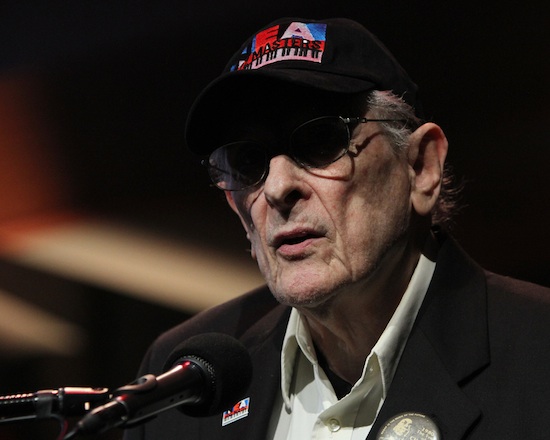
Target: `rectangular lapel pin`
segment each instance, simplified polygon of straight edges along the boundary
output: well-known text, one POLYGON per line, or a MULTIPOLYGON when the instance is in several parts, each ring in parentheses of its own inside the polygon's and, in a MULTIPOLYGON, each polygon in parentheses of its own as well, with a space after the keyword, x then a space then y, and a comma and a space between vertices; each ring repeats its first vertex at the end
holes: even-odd
POLYGON ((248 397, 238 402, 230 409, 224 412, 222 416, 222 426, 225 426, 243 418, 247 417, 249 413, 250 398, 248 397))

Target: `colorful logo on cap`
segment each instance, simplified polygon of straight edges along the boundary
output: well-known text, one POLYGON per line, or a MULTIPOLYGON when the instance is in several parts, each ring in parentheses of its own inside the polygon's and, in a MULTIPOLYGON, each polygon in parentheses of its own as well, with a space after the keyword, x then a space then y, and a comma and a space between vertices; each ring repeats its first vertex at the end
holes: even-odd
POLYGON ((248 416, 249 412, 250 402, 250 398, 248 397, 236 403, 232 408, 228 410, 223 412, 222 419, 222 426, 225 426, 243 418, 248 416))
POLYGON ((293 22, 288 26, 276 25, 260 32, 252 38, 251 42, 243 51, 237 64, 233 65, 231 70, 243 70, 256 69, 282 61, 304 61, 321 63, 325 48, 327 24, 321 23, 309 23, 293 22))

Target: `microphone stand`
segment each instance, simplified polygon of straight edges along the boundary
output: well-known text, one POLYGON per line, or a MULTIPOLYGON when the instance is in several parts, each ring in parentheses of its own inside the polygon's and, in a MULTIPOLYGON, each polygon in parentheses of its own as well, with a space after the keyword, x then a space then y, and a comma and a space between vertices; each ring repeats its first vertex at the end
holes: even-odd
POLYGON ((14 394, 0 397, 0 424, 46 419, 57 419, 61 426, 58 440, 62 440, 67 432, 68 426, 67 417, 84 415, 90 410, 108 401, 112 396, 108 388, 63 387, 56 390, 43 390, 32 393, 14 394))
MULTIPOLYGON (((64 437, 60 437, 59 440, 70 440, 75 438, 80 434, 100 434, 119 425, 130 426, 135 426, 139 424, 144 423, 154 417, 154 415, 141 419, 136 422, 129 420, 121 421, 121 423, 115 424, 110 423, 108 418, 113 415, 126 416, 126 409, 116 398, 134 394, 147 393, 154 389, 157 385, 157 377, 151 374, 147 374, 140 377, 131 383, 114 390, 109 401, 105 406, 112 406, 105 414, 98 416, 86 425, 82 425, 83 419, 67 434, 64 437)), ((93 415, 94 411, 92 410, 87 412, 93 415)))

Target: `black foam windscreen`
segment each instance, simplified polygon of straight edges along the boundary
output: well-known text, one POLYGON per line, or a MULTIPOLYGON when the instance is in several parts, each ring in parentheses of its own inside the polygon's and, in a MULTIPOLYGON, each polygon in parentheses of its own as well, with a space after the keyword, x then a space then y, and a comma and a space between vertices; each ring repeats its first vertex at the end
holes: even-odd
POLYGON ((209 377, 205 378, 211 388, 207 390, 208 396, 202 404, 190 406, 183 405, 178 408, 186 414, 195 417, 210 416, 221 412, 231 407, 235 403, 243 398, 252 378, 252 363, 248 351, 240 341, 228 335, 220 333, 203 333, 190 338, 179 344, 172 352, 165 364, 165 371, 169 370, 175 366, 189 360, 194 361, 198 359, 199 363, 206 364, 209 377))

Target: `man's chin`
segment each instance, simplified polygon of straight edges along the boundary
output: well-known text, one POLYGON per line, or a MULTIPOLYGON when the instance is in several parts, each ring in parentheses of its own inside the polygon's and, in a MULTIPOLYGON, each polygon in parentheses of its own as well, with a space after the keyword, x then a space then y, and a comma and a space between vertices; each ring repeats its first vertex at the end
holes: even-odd
POLYGON ((298 290, 278 291, 273 293, 274 296, 281 304, 299 309, 305 309, 312 310, 325 308, 332 300, 334 292, 325 290, 298 290))

